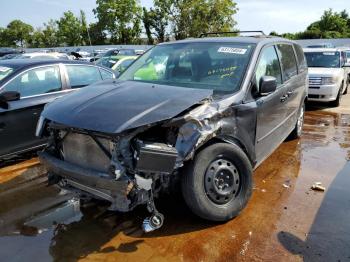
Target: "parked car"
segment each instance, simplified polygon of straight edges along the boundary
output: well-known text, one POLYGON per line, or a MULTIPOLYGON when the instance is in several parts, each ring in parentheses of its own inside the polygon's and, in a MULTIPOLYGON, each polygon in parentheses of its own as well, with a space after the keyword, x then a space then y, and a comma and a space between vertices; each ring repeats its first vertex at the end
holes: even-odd
POLYGON ((184 199, 192 211, 200 217, 214 221, 227 221, 238 215, 247 204, 253 189, 252 172, 289 136, 295 138, 301 136, 308 85, 306 61, 301 47, 294 42, 281 38, 259 37, 208 38, 192 39, 158 45, 135 61, 117 80, 106 81, 56 100, 48 105, 42 113, 37 129, 37 136, 50 139, 50 143, 39 155, 41 161, 49 171, 49 183, 57 183, 63 188, 81 193, 81 197, 91 197, 109 201, 111 210, 126 212, 145 204, 152 215, 144 220, 143 228, 146 233, 162 226, 164 216, 156 209, 154 200, 162 192, 169 192, 172 185, 181 180, 184 199), (138 73, 146 69, 155 71, 150 75, 138 73), (162 69, 158 70, 158 62, 162 69))
POLYGON ((345 63, 344 69, 347 77, 347 88, 345 90, 344 94, 346 94, 350 85, 350 54, 350 47, 344 47, 340 49, 343 51, 345 63))
POLYGON ((308 97, 309 101, 329 102, 333 106, 339 106, 342 95, 347 92, 348 86, 346 71, 344 68, 350 65, 346 64, 341 50, 332 48, 316 48, 314 49, 304 49, 309 69, 309 93, 308 97))
POLYGON ((320 44, 315 44, 307 46, 307 48, 335 48, 334 44, 330 43, 318 43, 320 44))
POLYGON ((111 69, 116 72, 114 73, 118 76, 128 68, 138 57, 139 56, 127 56, 120 59, 113 65, 111 69))
POLYGON ((5 60, 12 59, 16 58, 19 54, 15 53, 13 54, 7 54, 1 57, 0 56, 0 60, 5 60))
POLYGON ((111 68, 121 59, 125 57, 136 56, 136 54, 135 50, 131 49, 113 49, 108 51, 101 57, 101 58, 96 61, 96 64, 101 66, 105 66, 106 67, 111 68))
POLYGON ((35 52, 33 53, 26 53, 16 56, 16 59, 41 59, 39 60, 48 59, 55 59, 70 60, 70 58, 67 54, 63 53, 51 52, 35 52))
POLYGON ((111 70, 82 62, 69 61, 20 59, 22 60, 13 59, 0 61, 0 160, 8 158, 26 151, 41 147, 46 143, 46 139, 39 139, 35 137, 35 128, 41 112, 45 104, 78 88, 83 87, 103 79, 114 78, 114 74, 111 70))
POLYGON ((13 54, 20 54, 24 52, 21 51, 16 49, 10 48, 0 48, 0 57, 2 57, 6 55, 13 54))

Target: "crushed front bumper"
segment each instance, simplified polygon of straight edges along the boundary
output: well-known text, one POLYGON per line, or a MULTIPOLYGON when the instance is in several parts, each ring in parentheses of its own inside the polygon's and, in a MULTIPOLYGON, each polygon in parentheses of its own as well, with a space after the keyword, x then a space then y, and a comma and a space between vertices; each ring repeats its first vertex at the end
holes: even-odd
POLYGON ((58 176, 68 186, 82 191, 92 195, 98 198, 101 198, 112 203, 110 209, 125 212, 130 211, 130 205, 131 201, 127 198, 129 183, 131 181, 125 180, 115 180, 108 174, 85 168, 66 162, 55 157, 46 152, 40 152, 38 153, 40 161, 46 168, 48 172, 52 175, 58 176))

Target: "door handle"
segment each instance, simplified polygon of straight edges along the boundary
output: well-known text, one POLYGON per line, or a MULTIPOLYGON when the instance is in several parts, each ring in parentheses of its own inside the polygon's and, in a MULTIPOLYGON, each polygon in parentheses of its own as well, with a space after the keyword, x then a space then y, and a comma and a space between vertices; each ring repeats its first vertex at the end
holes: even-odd
POLYGON ((287 93, 288 97, 292 95, 294 92, 292 91, 288 91, 287 93))
POLYGON ((284 96, 280 97, 280 101, 283 102, 284 102, 288 99, 288 95, 282 95, 284 96))

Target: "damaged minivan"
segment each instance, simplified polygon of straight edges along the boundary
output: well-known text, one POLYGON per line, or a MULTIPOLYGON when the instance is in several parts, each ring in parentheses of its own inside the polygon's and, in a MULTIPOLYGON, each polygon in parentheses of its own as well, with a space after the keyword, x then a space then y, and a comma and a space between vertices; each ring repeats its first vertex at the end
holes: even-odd
POLYGON ((241 37, 221 37, 192 39, 157 45, 138 59, 116 80, 107 80, 56 100, 45 107, 37 127, 37 136, 49 138, 47 149, 39 153, 40 160, 47 167, 50 183, 75 192, 81 197, 108 200, 111 210, 127 212, 140 205, 145 205, 151 214, 143 223, 143 228, 147 233, 162 226, 164 217, 157 209, 154 200, 163 192, 169 192, 175 183, 180 182, 185 202, 196 215, 211 221, 227 221, 238 215, 246 205, 251 196, 253 187, 252 172, 265 159, 288 137, 298 138, 302 131, 308 83, 305 57, 300 46, 289 40, 264 36, 241 37))

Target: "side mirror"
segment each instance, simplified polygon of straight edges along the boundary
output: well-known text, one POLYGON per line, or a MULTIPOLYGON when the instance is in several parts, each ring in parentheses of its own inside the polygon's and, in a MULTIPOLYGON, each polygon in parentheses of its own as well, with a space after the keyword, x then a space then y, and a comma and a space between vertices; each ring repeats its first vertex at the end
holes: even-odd
POLYGON ((0 94, 0 107, 4 109, 8 109, 9 107, 8 102, 15 101, 16 101, 20 99, 20 93, 15 91, 6 91, 0 94))
POLYGON ((275 77, 269 76, 264 76, 260 78, 259 84, 260 88, 259 93, 261 96, 265 96, 270 94, 276 91, 277 87, 277 80, 275 77))

